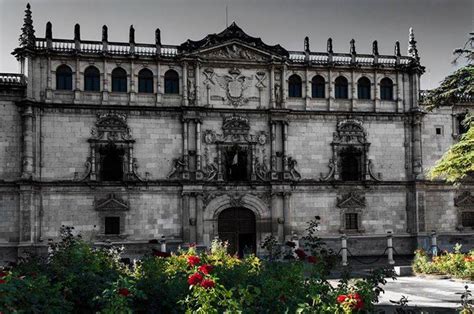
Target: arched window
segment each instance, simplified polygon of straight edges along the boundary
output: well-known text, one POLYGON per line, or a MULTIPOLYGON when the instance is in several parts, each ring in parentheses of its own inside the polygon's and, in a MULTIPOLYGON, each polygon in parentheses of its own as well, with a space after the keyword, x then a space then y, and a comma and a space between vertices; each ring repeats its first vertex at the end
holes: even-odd
POLYGON ((361 77, 358 81, 357 86, 358 84, 358 99, 371 99, 371 94, 370 92, 371 88, 371 84, 369 79, 365 77, 361 77))
POLYGON ((112 72, 112 92, 127 92, 127 74, 125 70, 121 68, 115 68, 112 72))
POLYGON ((90 66, 85 70, 84 75, 84 90, 87 91, 100 91, 100 74, 99 70, 95 67, 94 66, 90 66))
POLYGON ((72 71, 70 67, 66 65, 60 65, 56 70, 56 89, 59 90, 72 90, 72 71))
POLYGON ((153 74, 150 70, 145 68, 141 70, 138 74, 139 85, 138 88, 139 93, 153 93, 153 74))
POLYGON ((165 90, 165 94, 179 94, 179 76, 177 72, 173 70, 169 70, 165 73, 164 80, 165 90))
POLYGON ((302 97, 302 82, 301 78, 298 75, 294 74, 290 76, 288 80, 288 93, 289 97, 302 97))
POLYGON ((393 83, 391 79, 387 78, 383 78, 380 82, 380 94, 381 100, 393 100, 393 83))
POLYGON ((346 78, 342 76, 340 76, 336 78, 335 83, 335 98, 340 99, 347 99, 348 97, 348 82, 346 78))
POLYGON ((361 170, 362 166, 361 163, 362 159, 362 155, 361 151, 351 146, 341 151, 340 158, 341 170, 340 172, 341 176, 341 180, 346 181, 354 181, 361 180, 361 175, 362 171, 361 170))
POLYGON ((325 81, 323 77, 319 75, 316 75, 312 80, 312 98, 325 98, 325 81))

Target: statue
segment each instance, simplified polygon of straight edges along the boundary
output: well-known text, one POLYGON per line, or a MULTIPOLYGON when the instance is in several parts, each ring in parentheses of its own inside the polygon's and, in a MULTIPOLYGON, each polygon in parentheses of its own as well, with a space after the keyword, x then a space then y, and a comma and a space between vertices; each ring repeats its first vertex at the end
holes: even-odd
POLYGON ((290 174, 294 180, 298 180, 302 178, 301 177, 300 173, 296 170, 297 162, 296 160, 291 157, 288 157, 288 167, 290 174))
POLYGON ((327 43, 327 52, 329 53, 333 53, 333 51, 332 38, 328 38, 327 43))
POLYGON ((182 172, 186 164, 186 163, 183 157, 179 157, 181 158, 177 158, 173 159, 173 168, 171 172, 167 175, 167 179, 169 179, 173 177, 174 175, 182 172))
POLYGON ((105 25, 103 25, 102 30, 102 40, 103 42, 107 42, 108 40, 108 27, 105 25))

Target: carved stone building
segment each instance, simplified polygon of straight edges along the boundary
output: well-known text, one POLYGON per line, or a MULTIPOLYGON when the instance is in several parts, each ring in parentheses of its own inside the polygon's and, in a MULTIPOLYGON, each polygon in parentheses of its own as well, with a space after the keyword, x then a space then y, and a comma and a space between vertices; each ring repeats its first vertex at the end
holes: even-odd
POLYGON ((45 38, 36 37, 28 6, 18 48, 13 52, 21 66, 21 75, 2 75, 0 81, 0 132, 2 148, 0 152, 0 249, 2 260, 12 259, 24 249, 43 248, 49 239, 57 238, 60 225, 71 225, 87 239, 97 242, 107 239, 125 245, 131 255, 147 248, 149 240, 165 237, 169 244, 195 242, 206 246, 216 236, 229 240, 235 251, 260 251, 260 243, 269 234, 275 235, 280 242, 302 233, 308 220, 321 216, 321 236, 336 248, 341 233, 351 234, 352 251, 361 254, 380 254, 384 249, 387 230, 392 232, 398 253, 410 253, 419 243, 423 244, 432 229, 443 235, 445 243, 472 235, 474 205, 471 184, 460 191, 444 183, 424 181, 424 173, 449 146, 459 131, 455 115, 472 105, 449 107, 428 115, 419 105, 421 66, 412 31, 409 39, 407 56, 402 56, 398 41, 393 55, 379 55, 376 40, 369 55, 356 53, 355 42, 351 41, 348 53, 333 53, 332 40, 328 39, 326 52, 311 52, 308 37, 304 42, 304 51, 289 51, 279 45, 272 46, 247 34, 234 23, 222 32, 176 46, 162 45, 158 28, 154 44, 136 44, 131 26, 129 42, 109 42, 107 26, 103 26, 102 41, 81 40, 79 24, 75 26, 73 40, 53 38, 52 24, 47 22, 45 38))

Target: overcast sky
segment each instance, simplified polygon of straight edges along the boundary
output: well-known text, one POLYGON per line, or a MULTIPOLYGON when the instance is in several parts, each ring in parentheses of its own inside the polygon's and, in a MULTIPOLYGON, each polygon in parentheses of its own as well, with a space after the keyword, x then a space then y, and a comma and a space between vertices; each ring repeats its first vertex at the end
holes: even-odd
MULTIPOLYGON (((378 39, 380 54, 392 54, 395 41, 400 40, 402 53, 406 54, 409 27, 413 27, 422 64, 427 68, 421 83, 423 89, 436 87, 440 80, 459 66, 451 65, 453 49, 463 45, 474 28, 473 0, 241 0, 62 0, 30 0, 37 37, 44 37, 46 21, 51 21, 53 25, 53 37, 73 39, 74 23, 81 23, 81 39, 100 40, 102 24, 108 25, 110 41, 128 41, 128 29, 131 24, 136 28, 136 42, 154 43, 154 29, 160 27, 164 44, 179 44, 188 39, 198 40, 210 33, 220 32, 226 25, 225 11, 227 4, 229 25, 233 20, 250 35, 262 38, 266 44, 280 44, 288 50, 303 50, 303 37, 309 36, 311 51, 326 51, 326 39, 332 36, 335 52, 348 52, 351 38, 356 39, 356 52, 361 53, 371 53, 371 42, 378 39)), ((27 0, 0 0, 0 72, 17 72, 17 62, 10 54, 17 45, 27 0)))

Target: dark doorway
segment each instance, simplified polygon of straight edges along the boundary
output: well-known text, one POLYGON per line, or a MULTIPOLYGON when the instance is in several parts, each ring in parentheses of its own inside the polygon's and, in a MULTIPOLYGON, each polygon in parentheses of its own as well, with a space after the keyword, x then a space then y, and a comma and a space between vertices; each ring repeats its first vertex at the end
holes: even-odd
POLYGON ((236 253, 239 257, 243 257, 246 254, 256 253, 256 221, 254 213, 250 210, 245 208, 238 207, 234 208, 230 208, 223 211, 219 214, 218 221, 218 233, 221 240, 229 242, 229 248, 228 250, 231 255, 236 253))
POLYGON ((246 147, 241 147, 236 145, 228 148, 225 152, 226 176, 227 181, 243 181, 248 180, 248 152, 246 147))
POLYGON ((101 160, 101 179, 104 181, 123 181, 123 160, 124 154, 123 150, 118 148, 114 145, 108 145, 100 151, 102 157, 101 160))
POLYGON ((346 181, 356 181, 361 180, 362 153, 357 149, 353 147, 349 147, 340 152, 341 164, 341 180, 346 181))

